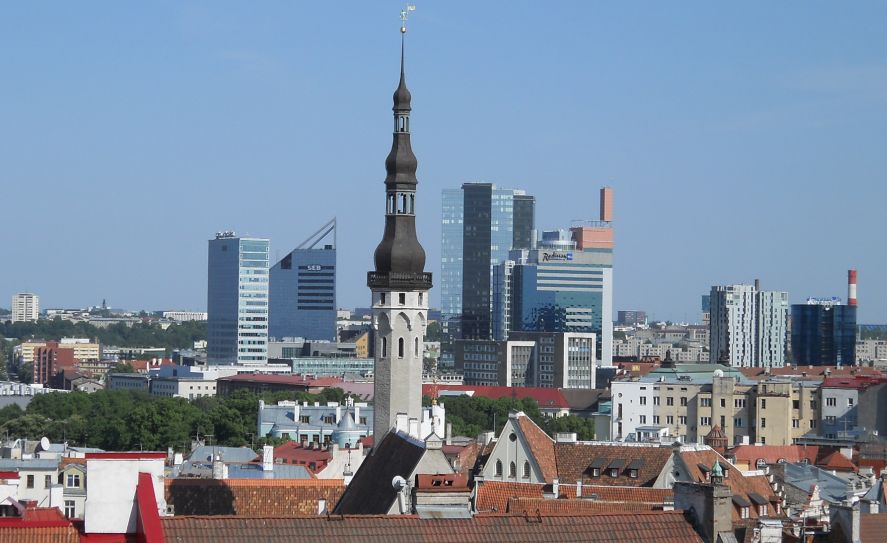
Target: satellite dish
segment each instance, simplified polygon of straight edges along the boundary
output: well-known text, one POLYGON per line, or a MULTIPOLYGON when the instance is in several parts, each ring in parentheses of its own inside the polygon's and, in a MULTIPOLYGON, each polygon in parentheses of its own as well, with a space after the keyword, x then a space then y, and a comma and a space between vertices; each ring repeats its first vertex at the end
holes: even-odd
POLYGON ((723 377, 724 375, 724 374, 723 370, 719 369, 717 369, 713 372, 715 377, 723 377))
POLYGON ((48 451, 50 447, 50 442, 47 437, 43 436, 40 440, 40 444, 41 450, 46 451, 48 451))
POLYGON ((400 491, 406 487, 406 481, 402 476, 396 475, 392 480, 392 486, 396 491, 400 491))

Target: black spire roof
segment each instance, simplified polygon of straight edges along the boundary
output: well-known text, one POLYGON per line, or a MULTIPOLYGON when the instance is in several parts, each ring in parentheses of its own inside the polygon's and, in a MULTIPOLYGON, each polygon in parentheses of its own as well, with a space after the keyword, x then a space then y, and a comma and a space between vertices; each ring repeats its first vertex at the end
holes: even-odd
POLYGON ((424 272, 425 252, 416 236, 415 221, 416 190, 417 184, 416 172, 418 163, 411 147, 410 128, 411 94, 406 86, 404 64, 404 42, 402 33, 401 68, 399 84, 393 96, 394 128, 392 147, 386 159, 386 208, 384 236, 375 251, 375 272, 368 273, 368 286, 377 289, 429 289, 431 285, 431 274, 424 272))

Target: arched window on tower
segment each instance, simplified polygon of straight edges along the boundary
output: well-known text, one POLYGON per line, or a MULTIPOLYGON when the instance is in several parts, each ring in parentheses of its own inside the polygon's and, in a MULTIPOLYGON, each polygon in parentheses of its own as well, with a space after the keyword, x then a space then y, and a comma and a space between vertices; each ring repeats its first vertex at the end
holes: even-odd
POLYGON ((517 473, 515 461, 510 463, 509 477, 514 478, 516 478, 516 473, 517 473))
POLYGON ((411 193, 410 198, 409 213, 411 214, 415 214, 415 195, 411 193))
POLYGON ((402 337, 398 339, 398 355, 399 359, 404 357, 404 352, 405 346, 404 337, 403 339, 402 337))
POLYGON ((381 341, 381 356, 386 358, 387 354, 387 338, 383 337, 381 341))
POLYGON ((503 476, 503 465, 501 460, 497 460, 496 463, 496 470, 495 475, 499 477, 503 476))
POLYGON ((419 357, 419 339, 417 336, 414 340, 414 355, 415 357, 419 357))
POLYGON ((525 461, 523 467, 523 477, 525 478, 529 478, 531 473, 530 469, 530 465, 528 461, 525 461))
POLYGON ((408 213, 407 203, 408 203, 407 195, 403 192, 401 195, 401 205, 399 211, 400 213, 404 214, 408 213))
POLYGON ((394 194, 389 193, 387 199, 386 214, 394 214, 396 207, 396 198, 394 194))

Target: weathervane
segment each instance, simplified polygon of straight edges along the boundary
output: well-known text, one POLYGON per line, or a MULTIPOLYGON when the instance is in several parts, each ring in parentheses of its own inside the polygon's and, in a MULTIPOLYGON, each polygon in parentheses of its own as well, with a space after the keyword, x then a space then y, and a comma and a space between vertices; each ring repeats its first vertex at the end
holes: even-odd
POLYGON ((416 10, 416 6, 411 4, 407 4, 404 9, 400 13, 400 17, 402 22, 401 29, 401 33, 406 33, 406 22, 408 18, 408 13, 416 10))

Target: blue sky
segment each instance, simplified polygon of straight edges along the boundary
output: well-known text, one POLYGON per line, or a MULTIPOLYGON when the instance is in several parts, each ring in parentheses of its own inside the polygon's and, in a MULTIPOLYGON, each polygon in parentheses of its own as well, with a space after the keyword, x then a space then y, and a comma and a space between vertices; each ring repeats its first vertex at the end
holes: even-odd
MULTIPOLYGON (((407 76, 413 95, 413 146, 419 160, 419 232, 432 272, 439 272, 440 190, 478 179, 536 194, 539 228, 568 227, 570 220, 597 217, 597 189, 607 183, 615 188, 615 307, 645 309, 655 317, 691 321, 699 319, 699 296, 713 284, 762 280, 764 287, 788 291, 794 303, 810 296, 845 295, 846 268, 859 268, 860 322, 887 322, 887 255, 884 250, 884 204, 887 199, 887 43, 883 31, 887 4, 874 2, 746 2, 728 5, 699 2, 419 2, 408 33, 407 76)), ((107 301, 116 308, 205 308, 207 239, 220 229, 271 237, 273 256, 281 256, 334 215, 339 219, 339 302, 343 307, 368 304, 365 276, 382 231, 384 160, 390 145, 391 95, 397 83, 400 2, 9 2, 0 7, 0 190, 5 243, 0 263, 0 307, 17 291, 37 291, 44 307, 83 306, 107 301)))

